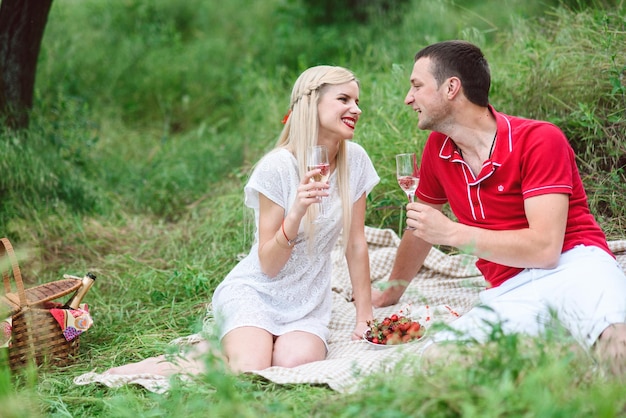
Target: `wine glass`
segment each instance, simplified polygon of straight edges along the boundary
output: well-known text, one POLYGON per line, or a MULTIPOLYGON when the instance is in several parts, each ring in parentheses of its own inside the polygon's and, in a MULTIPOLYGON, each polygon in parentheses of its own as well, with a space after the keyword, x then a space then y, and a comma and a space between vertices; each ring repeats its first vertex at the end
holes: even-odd
POLYGON ((396 174, 398 183, 407 196, 409 202, 414 202, 414 197, 419 181, 419 170, 417 164, 415 153, 405 153, 396 155, 396 174))
MULTIPOLYGON (((414 202, 414 197, 419 181, 419 170, 417 164, 415 153, 404 153, 396 155, 396 174, 398 183, 407 196, 409 202, 414 202)), ((414 229, 414 228, 407 226, 407 229, 414 229)))
MULTIPOLYGON (((315 169, 319 169, 320 173, 313 176, 311 181, 320 182, 328 182, 330 171, 330 167, 327 147, 318 145, 319 146, 313 146, 309 148, 309 152, 307 166, 307 170, 310 171, 315 169)), ((320 202, 319 205, 319 215, 315 222, 324 220, 326 217, 326 212, 323 198, 319 197, 320 202)))

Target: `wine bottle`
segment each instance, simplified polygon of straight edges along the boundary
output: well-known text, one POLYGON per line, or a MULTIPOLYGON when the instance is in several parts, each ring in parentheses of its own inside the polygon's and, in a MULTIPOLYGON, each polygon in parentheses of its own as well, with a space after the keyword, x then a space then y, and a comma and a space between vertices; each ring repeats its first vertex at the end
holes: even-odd
POLYGON ((83 277, 81 286, 80 286, 69 300, 63 305, 62 309, 77 309, 80 303, 87 292, 96 280, 96 277, 93 273, 89 272, 83 277))

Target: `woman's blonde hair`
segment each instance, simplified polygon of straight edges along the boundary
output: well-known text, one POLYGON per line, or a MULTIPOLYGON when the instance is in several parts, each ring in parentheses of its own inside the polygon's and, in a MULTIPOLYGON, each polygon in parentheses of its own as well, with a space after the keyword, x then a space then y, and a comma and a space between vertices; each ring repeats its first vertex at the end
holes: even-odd
MULTIPOLYGON (((276 144, 276 148, 285 148, 293 154, 298 162, 298 168, 301 179, 307 171, 307 161, 309 148, 317 144, 319 123, 318 110, 318 104, 325 90, 325 86, 342 84, 353 81, 360 83, 352 72, 342 67, 321 65, 306 69, 298 78, 293 87, 289 109, 290 114, 276 144)), ((336 163, 337 186, 343 209, 343 244, 345 249, 350 228, 352 205, 350 201, 348 170, 345 141, 342 141, 339 146, 336 163)), ((317 214, 316 205, 311 205, 306 216, 307 224, 305 228, 307 235, 312 235, 312 222, 317 214)))

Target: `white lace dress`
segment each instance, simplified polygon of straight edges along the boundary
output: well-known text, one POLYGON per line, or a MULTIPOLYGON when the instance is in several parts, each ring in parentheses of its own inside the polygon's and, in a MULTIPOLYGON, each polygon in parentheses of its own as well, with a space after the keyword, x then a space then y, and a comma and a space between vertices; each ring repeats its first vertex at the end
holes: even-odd
MULTIPOLYGON (((261 271, 258 252, 259 192, 288 211, 295 200, 299 178, 296 160, 288 150, 280 149, 263 157, 254 170, 245 188, 245 204, 254 210, 256 227, 255 241, 249 253, 225 278, 215 290, 212 301, 213 310, 220 338, 235 328, 245 326, 261 327, 274 335, 280 335, 295 330, 304 331, 317 335, 326 343, 332 305, 331 286, 331 252, 341 232, 341 203, 336 189, 336 174, 332 173, 329 180, 330 193, 325 202, 328 220, 318 225, 314 244, 309 246, 303 238, 303 228, 301 224, 297 240, 303 240, 295 246, 288 261, 276 277, 270 278, 261 271)), ((346 141, 347 156, 349 161, 350 195, 353 203, 364 194, 368 194, 380 180, 369 157, 361 146, 351 141, 346 141)))

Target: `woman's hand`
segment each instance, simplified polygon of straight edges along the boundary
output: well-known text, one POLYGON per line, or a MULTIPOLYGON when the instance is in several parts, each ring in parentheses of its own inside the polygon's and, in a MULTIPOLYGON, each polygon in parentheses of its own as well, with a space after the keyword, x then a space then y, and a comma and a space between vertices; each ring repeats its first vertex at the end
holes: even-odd
POLYGON ((365 333, 369 328, 366 321, 361 321, 357 322, 352 334, 351 339, 354 340, 358 340, 362 339, 365 333))
POLYGON ((292 210, 296 211, 297 215, 302 218, 311 204, 319 203, 320 199, 329 195, 328 190, 330 186, 328 183, 315 181, 315 177, 320 175, 321 169, 315 169, 305 173, 304 177, 298 186, 297 191, 297 197, 292 210))

